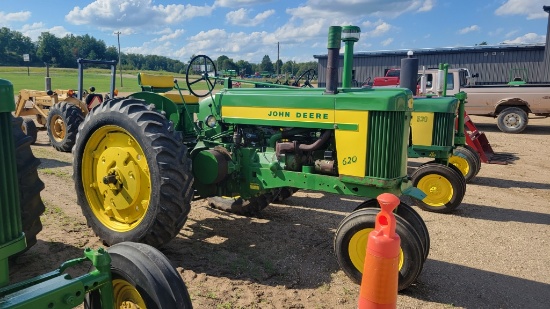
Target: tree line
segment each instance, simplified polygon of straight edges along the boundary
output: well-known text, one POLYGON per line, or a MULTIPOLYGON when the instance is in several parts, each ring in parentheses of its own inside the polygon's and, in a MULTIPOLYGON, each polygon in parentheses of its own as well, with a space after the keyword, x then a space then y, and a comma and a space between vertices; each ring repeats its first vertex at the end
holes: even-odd
MULTIPOLYGON (((99 40, 87 34, 80 36, 69 34, 60 38, 48 32, 42 32, 37 41, 33 43, 30 38, 17 31, 12 30, 3 26, 0 30, 0 66, 42 66, 46 64, 52 67, 69 68, 77 68, 77 58, 100 60, 118 60, 118 49, 114 46, 107 46, 103 40, 99 40), (28 54, 30 61, 24 62, 23 54, 28 54)), ((313 61, 302 63, 297 63, 293 61, 288 61, 284 63, 280 60, 273 63, 268 55, 264 56, 261 63, 256 64, 243 60, 234 61, 223 54, 217 58, 215 62, 218 71, 227 70, 234 70, 241 76, 253 75, 257 72, 269 72, 275 74, 285 74, 289 76, 298 75, 310 69, 317 69, 317 62, 313 61)), ((162 56, 127 53, 120 53, 122 70, 141 70, 164 71, 185 74, 188 63, 162 56)))

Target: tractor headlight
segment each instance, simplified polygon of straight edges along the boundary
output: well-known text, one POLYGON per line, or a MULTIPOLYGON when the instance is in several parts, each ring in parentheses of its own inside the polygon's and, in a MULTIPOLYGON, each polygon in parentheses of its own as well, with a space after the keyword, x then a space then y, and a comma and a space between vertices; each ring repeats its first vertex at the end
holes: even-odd
POLYGON ((208 127, 213 128, 216 126, 217 122, 216 118, 212 115, 206 116, 205 123, 208 127))

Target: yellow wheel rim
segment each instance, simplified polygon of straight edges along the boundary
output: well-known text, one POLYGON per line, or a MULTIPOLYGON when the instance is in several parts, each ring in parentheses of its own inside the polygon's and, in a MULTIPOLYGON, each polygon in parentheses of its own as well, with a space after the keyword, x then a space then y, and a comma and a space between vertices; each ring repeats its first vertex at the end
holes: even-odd
POLYGON ((140 224, 147 212, 151 196, 151 181, 147 161, 143 151, 137 141, 125 130, 117 126, 111 125, 99 128, 91 135, 85 146, 82 162, 82 181, 88 203, 96 218, 106 227, 117 232, 125 232, 131 230, 140 224))
POLYGON ((115 304, 115 308, 126 309, 145 309, 146 307, 145 303, 143 299, 140 294, 135 287, 128 282, 124 280, 120 279, 115 279, 112 281, 113 287, 113 291, 115 304))
POLYGON ((451 157, 449 159, 449 163, 453 165, 459 169, 461 173, 465 176, 469 173, 470 169, 470 166, 468 162, 465 158, 459 156, 451 155, 451 157))
POLYGON ((62 117, 59 115, 55 115, 50 119, 50 123, 49 125, 52 136, 56 141, 60 142, 65 138, 66 132, 66 127, 62 117))
POLYGON ((431 206, 436 207, 443 207, 450 202, 453 196, 454 192, 453 187, 451 183, 448 179, 441 175, 435 174, 428 174, 420 179, 417 185, 417 188, 423 191, 427 195, 423 202, 431 206))
MULTIPOLYGON (((375 229, 373 228, 367 228, 359 231, 352 236, 349 243, 348 248, 348 253, 351 261, 354 266, 362 273, 363 272, 365 257, 366 259, 366 250, 368 241, 369 233, 375 229)), ((404 262, 404 256, 403 251, 400 247, 399 260, 399 271, 402 267, 404 262)))

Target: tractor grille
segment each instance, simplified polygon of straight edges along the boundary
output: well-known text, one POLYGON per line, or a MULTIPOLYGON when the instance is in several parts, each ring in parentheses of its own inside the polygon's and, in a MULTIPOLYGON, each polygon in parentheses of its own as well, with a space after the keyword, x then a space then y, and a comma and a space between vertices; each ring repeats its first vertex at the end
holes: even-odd
POLYGON ((367 167, 366 176, 371 177, 389 179, 401 177, 402 165, 407 163, 402 159, 406 157, 403 152, 407 147, 406 143, 407 139, 404 137, 405 131, 405 112, 385 111, 369 111, 367 157, 367 167))
POLYGON ((17 170, 15 158, 14 144, 12 132, 12 121, 10 113, 0 113, 0 191, 0 246, 21 237, 22 230, 20 212, 17 170))
POLYGON ((447 113, 434 113, 434 125, 432 139, 432 145, 437 146, 453 146, 454 136, 455 114, 447 113))

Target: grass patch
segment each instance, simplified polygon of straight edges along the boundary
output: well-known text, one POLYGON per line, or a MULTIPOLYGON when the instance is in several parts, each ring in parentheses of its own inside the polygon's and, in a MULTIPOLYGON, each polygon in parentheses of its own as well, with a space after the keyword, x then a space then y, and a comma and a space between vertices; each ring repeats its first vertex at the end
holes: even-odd
POLYGON ((71 178, 71 175, 68 173, 64 171, 58 169, 44 168, 43 169, 39 169, 39 172, 42 173, 46 175, 53 175, 62 178, 71 178))

